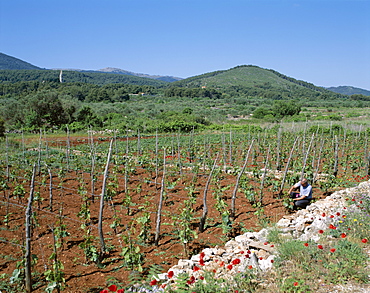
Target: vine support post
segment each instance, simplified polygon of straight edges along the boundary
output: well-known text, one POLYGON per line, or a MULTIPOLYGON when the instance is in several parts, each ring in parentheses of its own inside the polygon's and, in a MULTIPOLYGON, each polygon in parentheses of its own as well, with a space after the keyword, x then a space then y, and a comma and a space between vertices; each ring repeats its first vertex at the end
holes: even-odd
POLYGON ((107 159, 103 180, 102 191, 100 198, 99 218, 98 221, 98 230, 100 241, 101 247, 100 258, 104 255, 106 248, 105 249, 105 244, 103 230, 102 226, 103 218, 104 202, 104 198, 106 191, 106 186, 109 170, 109 165, 112 151, 113 139, 111 139, 107 159))
POLYGON ((313 133, 311 138, 310 143, 306 151, 305 150, 305 154, 302 168, 300 179, 302 180, 304 177, 305 170, 308 157, 313 141, 315 134, 313 133))
POLYGON ((155 239, 155 246, 158 246, 159 244, 160 230, 161 220, 161 216, 163 200, 164 191, 165 183, 164 183, 166 172, 166 150, 164 147, 163 152, 164 150, 163 159, 163 172, 161 182, 161 187, 159 200, 157 212, 156 226, 155 239))
POLYGON ((259 202, 260 202, 262 208, 263 196, 263 188, 265 180, 267 174, 267 170, 269 157, 270 150, 270 146, 269 144, 267 151, 266 158, 264 164, 264 171, 262 177, 260 188, 260 198, 259 202))
POLYGON ((289 169, 289 165, 296 145, 298 141, 299 137, 297 136, 295 140, 291 149, 290 153, 286 166, 284 173, 283 178, 279 192, 279 196, 281 196, 283 194, 283 190, 287 174, 289 169))
POLYGON ((200 220, 199 227, 199 231, 200 233, 204 232, 205 228, 205 224, 208 212, 207 199, 207 194, 210 182, 211 182, 212 175, 215 168, 217 164, 219 154, 217 153, 216 159, 215 159, 211 170, 206 183, 203 196, 203 212, 202 216, 200 220))
POLYGON ((236 196, 239 184, 241 177, 244 173, 249 157, 252 147, 254 143, 254 139, 251 143, 246 156, 243 167, 242 168, 238 175, 235 186, 233 191, 231 205, 231 213, 230 217, 234 220, 235 220, 235 213, 236 207, 235 209, 236 196))
POLYGON ((34 197, 34 185, 36 169, 36 165, 34 163, 30 189, 30 194, 26 211, 26 223, 25 225, 26 231, 25 260, 25 288, 27 293, 31 292, 32 290, 31 264, 31 237, 32 233, 31 229, 32 213, 32 205, 34 197))
POLYGON ((335 139, 334 154, 334 159, 333 174, 336 178, 338 174, 338 163, 339 153, 338 155, 339 151, 339 144, 337 135, 335 135, 335 139))

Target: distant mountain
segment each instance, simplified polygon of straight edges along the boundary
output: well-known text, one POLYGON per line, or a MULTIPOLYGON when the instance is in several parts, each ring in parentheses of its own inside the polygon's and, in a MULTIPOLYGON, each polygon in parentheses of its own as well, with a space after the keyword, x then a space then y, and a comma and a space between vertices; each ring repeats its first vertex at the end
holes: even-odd
POLYGON ((350 95, 359 94, 366 96, 370 96, 370 91, 364 89, 358 88, 351 86, 339 86, 337 87, 328 87, 327 89, 334 92, 346 95, 350 95))
POLYGON ((116 74, 131 75, 135 76, 148 78, 160 80, 168 82, 172 82, 177 81, 182 79, 182 78, 170 76, 153 75, 138 73, 136 73, 124 70, 117 68, 108 67, 98 70, 97 71, 97 72, 101 72, 108 73, 116 74))
POLYGON ((0 53, 0 70, 6 69, 13 70, 20 70, 24 69, 28 70, 33 69, 40 69, 42 68, 38 67, 26 62, 14 57, 4 54, 5 53, 0 53))

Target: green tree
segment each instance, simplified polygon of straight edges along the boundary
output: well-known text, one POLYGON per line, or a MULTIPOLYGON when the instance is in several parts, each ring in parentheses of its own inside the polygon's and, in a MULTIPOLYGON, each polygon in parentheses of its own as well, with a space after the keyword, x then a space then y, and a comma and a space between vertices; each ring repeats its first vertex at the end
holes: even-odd
POLYGON ((4 135, 5 131, 5 128, 4 121, 1 117, 0 119, 0 137, 4 138, 2 137, 6 136, 4 135))

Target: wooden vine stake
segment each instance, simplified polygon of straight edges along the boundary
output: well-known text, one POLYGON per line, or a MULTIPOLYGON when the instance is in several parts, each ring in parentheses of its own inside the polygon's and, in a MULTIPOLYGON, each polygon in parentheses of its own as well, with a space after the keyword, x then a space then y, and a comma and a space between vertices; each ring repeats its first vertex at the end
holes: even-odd
POLYGON ((108 176, 109 170, 109 165, 111 157, 113 141, 113 139, 111 139, 107 159, 103 180, 102 191, 100 198, 100 206, 99 213, 98 226, 98 230, 100 241, 101 246, 100 257, 102 258, 106 250, 105 248, 105 244, 103 231, 102 227, 103 217, 104 203, 104 199, 106 191, 106 184, 108 176))
POLYGON ((304 177, 305 170, 308 157, 310 151, 314 138, 315 134, 312 134, 311 140, 307 150, 305 154, 304 160, 302 168, 301 175, 300 179, 302 180, 304 177))
POLYGON ((203 198, 203 213, 201 219, 200 218, 199 231, 200 233, 204 232, 205 224, 208 212, 207 199, 207 194, 209 186, 212 176, 214 170, 217 164, 219 154, 217 153, 216 159, 215 159, 207 181, 205 186, 203 198))
POLYGON ((34 185, 36 169, 36 165, 34 163, 33 169, 32 180, 31 178, 30 194, 26 211, 26 222, 25 226, 26 230, 26 245, 25 250, 26 248, 25 255, 25 288, 27 293, 31 292, 32 290, 31 264, 31 240, 32 230, 31 232, 32 205, 34 197, 34 185))
POLYGON ((263 188, 266 176, 267 176, 268 165, 269 159, 270 149, 270 145, 269 145, 267 150, 266 157, 264 164, 264 169, 261 182, 260 189, 260 197, 259 201, 262 207, 263 195, 263 188))
POLYGON ((166 173, 166 150, 164 147, 163 162, 163 172, 161 182, 161 187, 159 200, 157 212, 156 226, 155 241, 155 245, 158 246, 159 244, 160 229, 161 221, 161 215, 163 200, 164 191, 165 185, 164 181, 166 173))
POLYGON ((235 186, 233 191, 231 205, 231 214, 230 216, 234 221, 235 217, 235 213, 236 207, 235 209, 236 196, 239 184, 241 177, 244 173, 249 157, 252 147, 254 143, 254 139, 251 143, 247 153, 246 157, 244 161, 244 164, 241 170, 238 175, 235 186))
POLYGON ((299 137, 297 136, 295 140, 291 149, 290 153, 286 166, 284 173, 283 178, 279 192, 279 199, 282 194, 283 194, 283 190, 287 174, 289 169, 289 165, 294 151, 296 145, 298 141, 299 137))

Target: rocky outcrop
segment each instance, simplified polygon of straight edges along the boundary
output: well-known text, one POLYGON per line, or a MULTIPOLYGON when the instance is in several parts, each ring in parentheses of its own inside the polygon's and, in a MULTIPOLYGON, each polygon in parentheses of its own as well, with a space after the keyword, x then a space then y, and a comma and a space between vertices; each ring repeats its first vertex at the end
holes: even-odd
POLYGON ((316 242, 320 240, 319 231, 325 231, 331 225, 335 225, 342 220, 344 215, 352 212, 357 209, 356 205, 346 205, 345 202, 352 199, 353 195, 360 193, 366 196, 370 195, 370 180, 360 184, 356 187, 338 191, 329 196, 324 199, 314 202, 305 209, 299 211, 294 214, 285 216, 277 222, 275 227, 261 230, 257 232, 249 232, 238 236, 234 239, 227 242, 224 247, 205 248, 200 254, 192 256, 190 260, 179 260, 178 264, 169 269, 167 273, 161 274, 157 277, 161 282, 168 283, 182 273, 188 273, 191 278, 196 279, 202 278, 202 272, 211 271, 215 273, 215 277, 232 278, 233 274, 250 269, 265 271, 272 269, 274 260, 277 254, 275 246, 267 241, 267 237, 270 229, 277 229, 280 233, 281 237, 287 237, 304 241, 312 240, 316 242))

